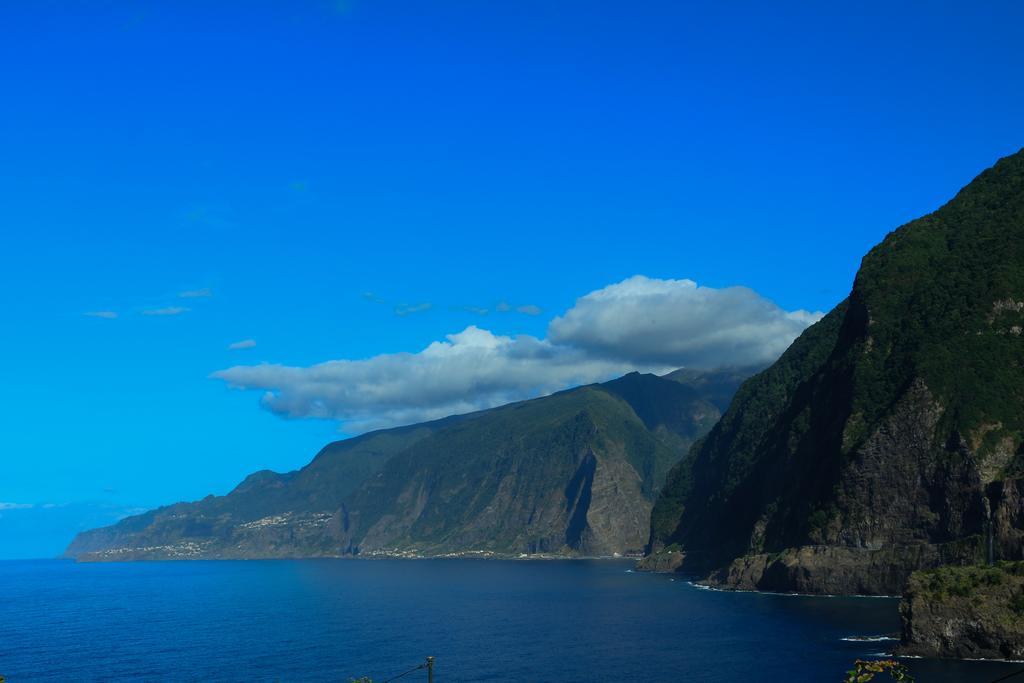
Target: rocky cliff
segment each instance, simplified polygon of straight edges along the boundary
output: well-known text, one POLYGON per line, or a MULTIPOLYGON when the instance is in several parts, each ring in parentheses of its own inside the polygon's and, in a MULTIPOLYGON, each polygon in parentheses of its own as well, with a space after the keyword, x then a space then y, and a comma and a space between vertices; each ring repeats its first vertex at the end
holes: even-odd
POLYGON ((947 563, 972 563, 989 557, 1015 559, 1022 553, 1024 437, 1024 152, 998 161, 938 211, 899 228, 865 256, 849 297, 803 334, 773 366, 744 383, 720 423, 673 470, 652 514, 651 552, 675 550, 678 565, 722 587, 825 593, 899 593, 911 571, 947 563))
POLYGON ((917 656, 955 658, 1024 659, 1024 562, 1002 562, 994 566, 950 567, 914 573, 909 580, 908 587, 900 606, 902 633, 898 654, 917 656))
POLYGON ((719 404, 739 385, 736 372, 707 376, 691 373, 669 379, 634 373, 608 383, 583 387, 542 398, 420 425, 376 432, 328 445, 303 469, 283 475, 267 471, 252 474, 228 495, 164 507, 76 537, 66 555, 86 560, 286 557, 396 554, 400 555, 493 554, 605 555, 639 553, 648 539, 651 505, 671 466, 720 418, 719 404))

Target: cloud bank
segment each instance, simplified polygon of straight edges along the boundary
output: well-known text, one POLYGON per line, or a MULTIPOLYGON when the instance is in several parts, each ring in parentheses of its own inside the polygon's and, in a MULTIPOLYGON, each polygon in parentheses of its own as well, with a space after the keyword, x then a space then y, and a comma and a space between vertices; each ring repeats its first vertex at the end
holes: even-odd
POLYGON ((703 368, 765 364, 777 358, 801 331, 821 317, 821 313, 787 312, 747 287, 702 288, 691 280, 660 280, 637 276, 581 296, 570 310, 552 320, 544 339, 528 335, 501 336, 473 325, 417 352, 385 354, 361 360, 333 360, 307 367, 267 364, 232 367, 212 374, 237 389, 263 390, 262 407, 289 419, 311 417, 337 420, 348 433, 432 419, 482 409, 620 375, 633 370, 662 373, 681 367, 703 368))
POLYGON ((663 280, 636 276, 580 297, 573 308, 550 322, 547 337, 553 342, 583 349, 593 356, 635 363, 706 368, 728 365, 762 365, 774 361, 806 327, 821 318, 822 314, 799 310, 789 313, 747 287, 710 288, 698 286, 693 280, 663 280))

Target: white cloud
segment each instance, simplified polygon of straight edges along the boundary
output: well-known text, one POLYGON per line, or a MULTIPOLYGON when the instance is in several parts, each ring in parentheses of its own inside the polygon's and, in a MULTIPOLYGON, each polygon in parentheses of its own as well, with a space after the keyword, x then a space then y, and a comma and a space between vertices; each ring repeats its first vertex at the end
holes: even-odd
POLYGON ((265 391, 261 403, 266 409, 290 418, 311 417, 339 420, 347 432, 416 422, 490 407, 620 375, 633 370, 662 373, 681 367, 740 366, 772 362, 820 314, 803 311, 788 312, 746 287, 718 289, 699 287, 690 280, 659 280, 638 276, 582 296, 570 310, 551 321, 545 340, 529 335, 501 336, 473 325, 417 352, 385 354, 362 360, 334 360, 307 367, 266 364, 228 368, 212 374, 235 388, 265 391))
POLYGON ((267 390, 261 401, 264 407, 285 417, 314 417, 335 419, 345 423, 346 431, 361 431, 365 429, 411 423, 489 407, 620 374, 633 368, 620 362, 589 359, 584 353, 529 336, 503 337, 472 325, 459 333, 448 335, 444 341, 434 342, 418 353, 398 353, 381 355, 364 360, 336 360, 304 368, 268 364, 232 367, 212 374, 238 388, 267 390))
POLYGON ((256 341, 252 339, 247 339, 235 342, 228 345, 228 350, 239 350, 250 349, 256 347, 257 345, 256 341))
POLYGON ((553 343, 570 345, 585 350, 592 356, 644 364, 662 364, 706 368, 728 365, 758 365, 774 361, 806 327, 821 318, 822 314, 801 310, 788 312, 746 287, 709 288, 699 286, 691 280, 664 280, 636 276, 590 293, 578 299, 574 307, 550 323, 547 336, 553 343))
POLYGON ((205 298, 212 297, 214 292, 209 288, 201 288, 201 289, 181 291, 178 295, 179 298, 205 298))
POLYGON ((17 503, 5 502, 0 502, 0 511, 6 510, 29 509, 33 508, 35 506, 32 504, 17 503))
POLYGON ((143 310, 141 314, 149 316, 176 316, 190 311, 189 308, 177 306, 172 306, 168 307, 143 310))
POLYGON ((112 311, 103 310, 101 311, 90 311, 82 313, 84 316, 105 319, 115 319, 119 316, 116 312, 112 311))

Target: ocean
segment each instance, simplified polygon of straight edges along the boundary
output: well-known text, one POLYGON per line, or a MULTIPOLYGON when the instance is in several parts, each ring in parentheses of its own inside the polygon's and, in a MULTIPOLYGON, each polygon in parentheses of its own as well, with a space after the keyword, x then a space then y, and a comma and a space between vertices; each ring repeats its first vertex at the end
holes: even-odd
MULTIPOLYGON (((631 572, 629 561, 356 560, 209 561, 93 564, 46 561, 0 561, 0 673, 9 681, 341 681, 367 676, 381 683, 435 656, 435 681, 729 681, 840 681, 854 660, 882 652, 892 642, 878 639, 898 632, 897 600, 888 598, 805 597, 703 590, 675 577, 631 572)), ((906 660, 919 683, 986 682, 1021 668, 1021 664, 906 660)), ((426 670, 416 670, 402 678, 403 683, 426 680, 426 670)))

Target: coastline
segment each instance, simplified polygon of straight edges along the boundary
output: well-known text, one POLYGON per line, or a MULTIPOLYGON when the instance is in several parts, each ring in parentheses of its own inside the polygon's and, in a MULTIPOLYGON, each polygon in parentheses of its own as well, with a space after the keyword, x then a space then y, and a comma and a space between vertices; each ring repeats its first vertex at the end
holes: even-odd
POLYGON ((231 561, 294 560, 332 559, 337 560, 382 560, 389 559, 412 560, 463 559, 515 561, 555 561, 559 560, 582 561, 632 561, 635 565, 639 555, 588 555, 548 553, 502 553, 493 551, 475 550, 436 554, 427 554, 414 551, 382 550, 351 554, 287 555, 260 555, 238 556, 211 554, 172 554, 162 555, 153 548, 130 548, 84 553, 76 556, 64 555, 52 559, 68 560, 79 563, 132 562, 146 562, 231 561))

